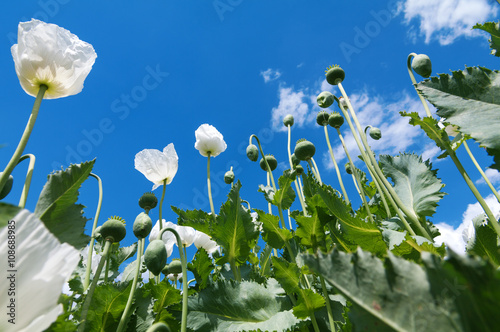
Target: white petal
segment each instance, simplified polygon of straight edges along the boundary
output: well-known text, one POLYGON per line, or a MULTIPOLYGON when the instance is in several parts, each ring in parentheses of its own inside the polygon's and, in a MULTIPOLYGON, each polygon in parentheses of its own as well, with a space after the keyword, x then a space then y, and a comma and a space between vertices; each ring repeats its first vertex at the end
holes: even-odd
POLYGON ((143 174, 147 179, 155 184, 153 190, 163 184, 164 180, 166 180, 166 184, 170 184, 178 170, 178 156, 172 143, 171 143, 164 148, 163 152, 155 149, 145 149, 136 154, 134 161, 135 168, 143 174))
MULTIPOLYGON (((15 255, 15 271, 16 283, 15 287, 16 319, 16 325, 8 323, 6 317, 0 320, 0 331, 42 331, 49 327, 62 311, 62 307, 57 303, 62 289, 76 267, 80 259, 79 251, 66 243, 61 244, 47 229, 42 222, 27 210, 23 210, 14 217, 16 242, 15 255)), ((0 299, 0 306, 5 309, 13 296, 7 296, 7 291, 10 285, 6 279, 0 283, 0 293, 4 295, 0 299)), ((9 226, 0 229, 0 239, 7 239, 9 226)), ((3 240, 0 243, 0 253, 7 253, 7 241, 3 240)), ((7 267, 7 254, 2 254, 2 266, 7 267)))
POLYGON ((177 226, 177 231, 181 239, 181 241, 184 247, 188 247, 192 245, 194 241, 196 233, 196 231, 194 228, 187 226, 177 226))
POLYGON ((210 152, 210 156, 214 157, 225 151, 227 147, 227 145, 223 139, 223 135, 214 127, 210 125, 206 124, 202 124, 195 132, 196 141, 195 144, 195 149, 199 150, 200 154, 206 157, 208 156, 210 152))
POLYGON ((11 46, 11 51, 15 65, 15 69, 22 87, 29 95, 36 96, 41 84, 47 85, 48 89, 44 95, 45 99, 61 98, 79 93, 83 88, 83 84, 93 65, 97 56, 92 46, 88 43, 81 41, 78 37, 67 30, 56 25, 42 22, 33 18, 30 22, 19 22, 18 35, 18 44, 11 46))

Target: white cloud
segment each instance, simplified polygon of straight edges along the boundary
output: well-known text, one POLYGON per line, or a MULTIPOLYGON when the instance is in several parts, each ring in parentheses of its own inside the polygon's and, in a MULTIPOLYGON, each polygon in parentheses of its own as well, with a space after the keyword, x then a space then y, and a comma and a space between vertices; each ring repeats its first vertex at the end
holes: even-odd
POLYGON ((293 87, 286 87, 280 86, 279 91, 279 102, 278 106, 272 109, 272 118, 271 120, 273 129, 279 131, 286 131, 286 127, 283 124, 283 118, 290 113, 294 118, 294 126, 302 127, 304 124, 312 121, 312 116, 311 118, 309 106, 307 103, 308 96, 306 95, 307 91, 302 90, 294 91, 293 87))
POLYGON ((260 75, 263 76, 265 84, 266 83, 276 80, 277 79, 281 76, 281 72, 277 70, 274 70, 270 68, 266 69, 268 70, 262 71, 261 70, 260 75))
POLYGON ((424 150, 422 154, 422 160, 428 160, 428 159, 432 162, 437 161, 441 161, 445 159, 434 159, 442 153, 441 149, 438 147, 432 142, 430 143, 425 145, 424 150))
MULTIPOLYGON (((494 1, 482 0, 406 0, 402 3, 404 15, 405 23, 409 25, 415 18, 419 23, 419 35, 424 36, 426 44, 433 40, 437 40, 441 45, 445 45, 453 43, 455 39, 461 36, 479 36, 479 31, 470 29, 478 22, 483 22, 495 16, 497 12, 497 5, 494 1)), ((415 38, 416 35, 414 26, 410 26, 409 33, 410 37, 415 38)))
MULTIPOLYGON (((487 177, 493 185, 498 184, 500 183, 500 172, 499 172, 495 169, 487 168, 485 172, 485 173, 487 177)), ((474 182, 477 184, 486 184, 485 179, 484 181, 483 177, 480 177, 479 179, 474 182)))
MULTIPOLYGON (((472 222, 472 219, 484 212, 479 203, 468 204, 466 211, 463 214, 462 219, 462 223, 455 229, 447 223, 439 223, 436 225, 442 234, 434 239, 437 245, 443 243, 443 242, 453 250, 458 253, 464 254, 466 244, 463 238, 463 234, 464 230, 468 230, 472 222)), ((500 218, 500 204, 492 193, 484 199, 492 211, 496 218, 500 218)))

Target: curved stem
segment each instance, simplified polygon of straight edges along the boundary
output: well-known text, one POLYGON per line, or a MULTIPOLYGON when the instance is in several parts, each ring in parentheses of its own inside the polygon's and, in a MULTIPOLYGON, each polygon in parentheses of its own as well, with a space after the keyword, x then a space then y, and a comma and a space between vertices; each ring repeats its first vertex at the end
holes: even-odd
MULTIPOLYGON (((270 215, 272 215, 272 205, 268 200, 268 210, 270 215)), ((270 178, 269 173, 265 174, 267 175, 267 186, 270 186, 270 178)))
POLYGON ((334 322, 333 317, 330 300, 328 294, 326 286, 326 284, 323 277, 321 276, 319 276, 322 288, 324 298, 325 298, 326 305, 328 316, 330 326, 330 330, 333 332, 335 332, 336 331, 334 322))
POLYGON ((24 160, 29 158, 30 159, 27 172, 26 175, 25 181, 21 195, 19 203, 19 208, 20 206, 23 210, 25 207, 27 198, 29 191, 30 186, 33 172, 36 159, 34 155, 32 154, 26 154, 20 158, 18 164, 22 162, 24 160))
POLYGON ((350 203, 348 196, 343 183, 339 168, 335 159, 329 138, 327 125, 324 125, 324 131, 326 140, 330 155, 331 158, 335 168, 341 189, 342 190, 345 202, 349 205, 350 203))
POLYGON ((428 106, 425 100, 419 91, 417 90, 416 85, 417 83, 412 70, 411 63, 412 58, 418 54, 414 53, 411 53, 408 55, 407 62, 407 67, 410 78, 417 93, 423 105, 426 112, 427 116, 432 117, 432 115, 428 106))
POLYGON ((314 167, 316 170, 317 177, 320 184, 321 185, 323 184, 321 178, 319 170, 319 168, 318 168, 316 163, 313 157, 311 157, 311 160, 314 165, 314 167))
POLYGON ((216 217, 214 208, 211 190, 210 170, 210 152, 208 152, 207 155, 207 181, 208 193, 211 211, 214 219, 216 222, 216 217))
MULTIPOLYGON (((177 231, 171 228, 164 228, 159 233, 158 238, 161 239, 164 232, 169 231, 173 233, 176 238, 177 242, 177 247, 178 245, 182 269, 182 275, 183 281, 189 280, 187 278, 187 268, 186 249, 182 243, 181 239, 177 231)), ((188 282, 183 282, 183 300, 182 305, 181 328, 181 332, 186 332, 187 317, 188 305, 187 307, 188 295, 188 282)))
POLYGON ((261 154, 263 159, 266 166, 266 168, 270 176, 271 182, 274 190, 277 191, 276 185, 274 179, 272 172, 263 152, 262 145, 261 147, 260 141, 256 135, 252 134, 249 140, 251 145, 252 139, 253 138, 255 138, 257 141, 259 150, 261 154))
POLYGON ((78 328, 78 332, 82 332, 85 331, 86 318, 87 316, 93 294, 97 285, 101 272, 107 257, 109 253, 112 242, 106 239, 105 245, 103 251, 103 256, 102 256, 91 285, 88 291, 87 295, 83 304, 80 319, 80 324, 78 328))
POLYGON ((463 144, 466 150, 474 164, 493 193, 499 202, 500 202, 500 196, 499 194, 490 181, 481 167, 472 153, 465 139, 462 144, 463 144))
POLYGON ((162 228, 163 221, 162 216, 162 211, 163 203, 165 195, 166 189, 166 184, 167 180, 165 179, 164 178, 163 183, 162 195, 161 197, 159 207, 159 229, 161 232, 162 228))
POLYGON ((141 264, 140 265, 142 253, 144 248, 144 238, 140 238, 138 241, 137 262, 137 266, 132 285, 128 300, 125 308, 120 320, 118 327, 116 331, 118 332, 122 332, 128 319, 128 315, 130 311, 134 297, 140 272, 141 264))
POLYGON ((28 142, 31 133, 34 127, 39 111, 42 99, 48 87, 46 85, 42 84, 39 89, 37 96, 34 103, 30 117, 21 138, 15 151, 6 167, 0 176, 0 191, 2 190, 10 175, 18 163, 21 156, 28 142))
POLYGON ((90 176, 94 177, 98 182, 98 186, 99 194, 98 203, 94 220, 91 233, 91 239, 90 239, 88 255, 87 260, 87 266, 84 280, 83 285, 83 289, 87 289, 89 283, 93 252, 95 237, 95 230, 97 227, 98 220, 102 204, 103 193, 102 184, 100 177, 93 173, 90 173, 90 176))

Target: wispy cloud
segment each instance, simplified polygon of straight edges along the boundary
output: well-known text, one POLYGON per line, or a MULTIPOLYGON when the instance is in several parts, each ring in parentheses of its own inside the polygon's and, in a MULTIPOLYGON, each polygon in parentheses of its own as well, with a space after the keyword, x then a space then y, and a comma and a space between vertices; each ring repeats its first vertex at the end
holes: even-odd
MULTIPOLYGON (((463 213, 462 222, 456 229, 448 224, 446 223, 440 223, 436 224, 441 233, 441 235, 435 238, 436 244, 444 243, 453 250, 458 253, 464 254, 466 243, 463 235, 464 231, 468 230, 472 223, 472 219, 484 212, 479 203, 468 204, 466 211, 463 213)), ((492 211, 496 218, 500 218, 500 204, 492 193, 484 199, 492 211)))
POLYGON ((281 72, 278 70, 274 70, 270 68, 266 69, 268 70, 262 71, 261 70, 260 75, 263 76, 265 84, 266 83, 276 80, 280 77, 281 77, 281 72))
MULTIPOLYGON (((493 185, 498 184, 500 184, 500 172, 499 172, 495 169, 487 168, 489 169, 486 169, 485 173, 487 177, 493 185)), ((486 184, 485 179, 484 181, 483 177, 480 177, 479 179, 474 182, 477 184, 486 184)))
POLYGON ((452 44, 455 39, 461 36, 478 36, 479 32, 470 28, 478 22, 483 22, 495 16, 497 12, 497 5, 494 1, 482 0, 442 0, 438 1, 432 0, 405 0, 402 4, 405 24, 410 25, 409 30, 409 35, 412 40, 417 40, 416 26, 410 24, 415 21, 419 22, 418 32, 418 36, 423 36, 426 43, 436 40, 442 45, 452 44))
POLYGON ((288 87, 280 86, 279 91, 279 102, 278 106, 272 109, 272 117, 271 121, 273 129, 279 131, 286 131, 282 121, 285 116, 289 114, 293 115, 294 119, 294 126, 302 127, 305 124, 312 121, 310 114, 310 108, 307 102, 308 98, 306 90, 296 90, 292 87, 288 87))

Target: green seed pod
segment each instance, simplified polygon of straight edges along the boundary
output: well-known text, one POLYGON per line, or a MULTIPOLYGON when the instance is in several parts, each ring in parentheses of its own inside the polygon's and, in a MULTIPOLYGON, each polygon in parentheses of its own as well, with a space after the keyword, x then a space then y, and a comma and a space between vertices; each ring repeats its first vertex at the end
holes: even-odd
POLYGON ((168 274, 181 274, 182 272, 182 264, 180 260, 176 259, 175 259, 169 264, 168 265, 168 274))
POLYGON ((145 264, 149 271, 155 275, 159 275, 162 271, 166 264, 167 256, 167 252, 165 247, 165 243, 161 240, 152 240, 148 246, 144 254, 144 260, 145 264))
POLYGON ((233 171, 233 167, 231 167, 231 169, 225 173, 224 177, 224 181, 226 184, 230 184, 234 182, 235 176, 233 171))
POLYGON ((328 121, 329 125, 335 128, 340 128, 344 122, 344 118, 343 117, 340 113, 336 112, 332 112, 329 116, 328 121))
POLYGON ((247 157, 252 161, 257 161, 258 159, 259 152, 257 146, 253 145, 255 144, 251 144, 247 147, 246 151, 247 157))
MULTIPOLYGON (((272 172, 273 171, 277 168, 278 163, 276 159, 273 155, 266 155, 265 157, 268 164, 272 172)), ((263 158, 262 158, 259 163, 262 170, 267 171, 266 163, 265 162, 263 158)))
POLYGON ((148 214, 144 213, 146 212, 141 212, 136 218, 133 225, 133 231, 135 236, 139 239, 144 238, 150 234, 152 227, 152 221, 148 214))
POLYGON ((324 126, 328 125, 329 121, 329 114, 325 111, 320 111, 317 115, 316 120, 318 125, 323 126, 324 126))
POLYGON ((419 75, 425 78, 427 78, 431 75, 432 71, 432 66, 430 58, 427 55, 423 54, 417 54, 412 60, 411 66, 414 71, 419 75))
POLYGON ((333 103, 334 102, 334 98, 333 94, 327 91, 322 91, 317 97, 317 102, 318 106, 322 108, 326 108, 330 107, 333 103))
MULTIPOLYGON (((10 192, 12 188, 13 184, 13 176, 11 175, 10 174, 4 186, 0 192, 0 200, 6 197, 10 192)), ((0 172, 0 176, 2 173, 4 172, 0 172)))
POLYGON ((352 169, 350 162, 347 162, 345 165, 345 169, 347 174, 353 174, 352 169))
POLYGON ((300 139, 302 140, 297 141, 294 151, 295 156, 300 160, 304 160, 305 161, 309 160, 314 156, 315 152, 315 146, 310 142, 304 139, 300 139))
POLYGON ((371 127, 369 133, 370 137, 375 140, 379 140, 382 136, 381 131, 380 129, 375 127, 371 127))
POLYGON ((292 164, 294 166, 295 166, 299 165, 300 161, 295 155, 293 152, 291 156, 292 164))
POLYGON ((304 169, 301 165, 297 165, 295 168, 296 173, 299 175, 303 174, 304 170, 304 169))
POLYGON ((291 126, 289 127, 293 126, 294 122, 294 117, 290 114, 289 114, 284 117, 283 122, 285 126, 286 127, 291 126))
POLYGON ((147 212, 157 206, 158 201, 155 195, 151 192, 148 192, 143 194, 139 200, 139 206, 147 212))
POLYGON ((149 327, 146 332, 171 332, 171 331, 168 325, 167 325, 163 322, 158 322, 149 327))
POLYGON ((333 85, 337 85, 343 81, 345 77, 345 73, 343 69, 339 66, 338 65, 334 65, 329 67, 328 67, 326 71, 326 79, 329 84, 333 85))
POLYGON ((101 226, 100 231, 101 236, 106 240, 109 240, 113 242, 119 242, 126 237, 126 233, 125 222, 121 217, 115 216, 109 219, 101 226))

